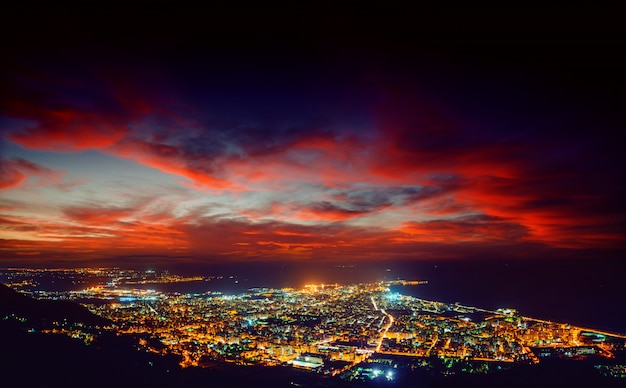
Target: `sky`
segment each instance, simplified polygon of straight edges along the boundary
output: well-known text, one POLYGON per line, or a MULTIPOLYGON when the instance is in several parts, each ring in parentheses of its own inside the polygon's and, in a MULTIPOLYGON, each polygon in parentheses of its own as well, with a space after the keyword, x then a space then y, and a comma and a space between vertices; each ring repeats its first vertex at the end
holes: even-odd
POLYGON ((0 265, 28 265, 150 262, 195 263, 281 261, 359 263, 364 261, 491 258, 583 258, 622 257, 625 251, 625 157, 623 32, 623 7, 589 2, 546 4, 531 2, 486 3, 424 2, 417 6, 307 3, 296 6, 244 3, 234 5, 153 7, 135 11, 102 3, 98 9, 53 6, 12 8, 12 19, 2 27, 3 56, 0 113, 0 265))

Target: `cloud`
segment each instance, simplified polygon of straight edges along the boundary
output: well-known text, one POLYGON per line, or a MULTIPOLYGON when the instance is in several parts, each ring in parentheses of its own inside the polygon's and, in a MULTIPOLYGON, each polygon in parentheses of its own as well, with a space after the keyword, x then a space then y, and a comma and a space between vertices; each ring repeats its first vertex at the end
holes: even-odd
POLYGON ((613 144, 624 137, 611 126, 590 121, 572 112, 552 111, 542 115, 526 115, 515 106, 507 116, 460 115, 463 109, 457 111, 416 94, 405 80, 401 83, 389 82, 383 86, 384 96, 372 111, 377 127, 385 134, 374 149, 368 168, 380 181, 404 184, 417 181, 424 184, 435 175, 439 181, 434 187, 445 185, 445 176, 450 178, 448 190, 442 190, 443 195, 421 203, 419 208, 439 218, 443 215, 462 217, 469 213, 492 217, 522 226, 525 231, 524 239, 562 247, 623 246, 624 233, 616 225, 617 219, 623 219, 624 203, 618 198, 624 194, 624 177, 615 166, 624 163, 623 153, 617 152, 613 144), (604 231, 597 234, 583 232, 583 228, 572 228, 573 225, 587 225, 589 230, 604 231), (614 225, 611 233, 604 225, 614 225))
POLYGON ((0 159, 0 189, 8 189, 29 186, 37 186, 60 185, 64 178, 65 172, 61 170, 53 170, 22 158, 12 158, 8 159, 0 159))
MULTIPOLYGON (((150 249, 141 240, 141 233, 152 233, 160 248, 170 240, 182 247, 200 246, 217 255, 238 251, 246 256, 278 254, 321 255, 393 254, 433 242, 440 244, 480 243, 543 244, 560 247, 623 246, 624 178, 617 167, 624 161, 615 144, 624 144, 604 129, 592 134, 595 123, 581 122, 555 111, 526 117, 521 106, 510 115, 478 114, 428 97, 411 80, 375 77, 368 108, 357 114, 355 109, 299 114, 278 107, 299 105, 290 101, 251 101, 242 91, 207 90, 208 80, 195 88, 168 81, 158 72, 141 77, 139 72, 79 73, 76 77, 17 72, 2 95, 2 114, 28 123, 6 133, 5 137, 25 147, 66 152, 92 148, 183 178, 180 182, 203 193, 224 195, 221 218, 208 219, 200 212, 177 218, 171 207, 157 213, 141 203, 116 206, 73 205, 60 208, 65 223, 48 238, 89 239, 93 245, 114 248, 110 240, 138 250, 150 249), (200 235, 220 237, 212 243, 200 235), (331 230, 339 235, 332 237, 324 235, 331 230), (219 104, 220 96, 229 102, 219 104)), ((20 159, 3 160, 0 172, 0 188, 61 184, 62 174, 20 159)))
POLYGON ((157 169, 164 172, 187 178, 195 185, 199 187, 208 187, 216 189, 238 189, 235 183, 220 177, 214 172, 217 161, 205 156, 200 156, 193 160, 185 154, 183 149, 167 144, 157 144, 135 139, 128 139, 117 144, 107 151, 115 155, 133 160, 143 165, 157 169))
POLYGON ((104 148, 116 143, 126 135, 127 131, 123 124, 114 122, 106 115, 72 111, 48 111, 36 112, 33 116, 37 116, 37 126, 25 128, 18 132, 10 133, 7 138, 27 148, 57 151, 77 151, 96 148, 104 148))
POLYGON ((78 151, 87 149, 108 147, 123 138, 128 130, 126 115, 119 102, 107 87, 98 82, 98 89, 93 88, 94 79, 86 75, 84 70, 70 75, 54 74, 13 68, 3 74, 6 87, 0 95, 1 107, 0 113, 5 117, 23 120, 22 125, 5 133, 6 138, 27 148, 58 151, 78 151))
POLYGON ((284 205, 297 214, 296 219, 305 220, 334 221, 345 221, 357 217, 376 214, 391 209, 398 209, 405 208, 409 205, 415 205, 430 199, 433 200, 451 189, 441 186, 411 186, 405 187, 383 186, 368 189, 358 188, 351 185, 342 185, 342 188, 323 188, 324 194, 329 196, 331 200, 325 200, 313 202, 292 202, 284 205))
MULTIPOLYGON (((457 217, 448 216, 430 220, 405 222, 398 228, 389 228, 382 226, 358 226, 350 224, 350 220, 304 224, 296 222, 273 220, 254 220, 226 215, 207 216, 204 207, 190 210, 182 217, 175 217, 172 211, 147 200, 124 206, 83 205, 66 208, 62 217, 34 218, 7 214, 0 216, 0 225, 7 250, 0 252, 0 256, 9 259, 12 252, 21 257, 32 252, 41 252, 41 256, 63 258, 67 260, 91 260, 106 257, 169 254, 190 257, 197 262, 228 260, 379 260, 383 258, 395 259, 485 257, 505 254, 510 257, 547 254, 563 254, 564 250, 556 252, 549 244, 533 241, 531 231, 525 224, 501 217, 478 214, 457 217)), ((597 244, 597 237, 616 238, 610 233, 618 225, 609 225, 604 229, 570 225, 568 235, 575 236, 585 233, 597 244)))
POLYGON ((47 252, 65 253, 67 260, 79 260, 99 257, 103 254, 128 254, 140 252, 154 252, 160 250, 176 252, 185 250, 186 244, 181 231, 167 224, 156 222, 147 222, 131 218, 131 214, 137 214, 137 210, 114 208, 93 207, 93 209, 81 208, 66 209, 65 217, 54 217, 21 216, 6 214, 0 217, 0 228, 7 247, 13 252, 27 252, 31 250, 47 252))
POLYGON ((314 219, 328 221, 343 221, 355 217, 370 213, 375 210, 382 209, 382 205, 376 207, 370 206, 350 206, 350 208, 344 207, 343 206, 325 201, 323 201, 302 206, 298 206, 298 211, 301 215, 297 218, 304 219, 314 219))
POLYGON ((73 207, 68 207, 63 210, 65 216, 74 221, 98 225, 99 224, 109 224, 132 216, 136 213, 136 208, 118 208, 94 206, 95 207, 81 207, 71 206, 73 207))
POLYGON ((414 241, 423 241, 455 243, 465 241, 470 241, 488 243, 503 242, 508 244, 521 241, 528 235, 528 228, 521 224, 497 217, 484 215, 472 215, 467 216, 418 222, 409 222, 404 225, 401 230, 405 233, 409 234, 414 241))

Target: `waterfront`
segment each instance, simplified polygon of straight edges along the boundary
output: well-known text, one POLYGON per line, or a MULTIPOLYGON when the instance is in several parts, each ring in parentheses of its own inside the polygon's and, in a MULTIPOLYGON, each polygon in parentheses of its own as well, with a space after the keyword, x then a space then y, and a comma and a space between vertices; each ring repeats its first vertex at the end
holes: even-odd
MULTIPOLYGON (((188 278, 199 277, 204 280, 177 282, 133 284, 133 288, 151 289, 168 293, 193 293, 220 292, 227 295, 235 295, 256 287, 279 288, 289 287, 298 289, 306 284, 367 283, 405 278, 429 280, 426 285, 400 287, 395 285, 394 290, 410 296, 449 303, 458 302, 487 309, 513 308, 528 316, 586 326, 617 332, 626 332, 626 304, 621 273, 626 272, 624 264, 615 259, 598 259, 591 263, 587 260, 569 261, 558 260, 528 261, 519 260, 429 261, 406 264, 399 262, 376 264, 344 265, 323 263, 315 265, 299 265, 280 263, 251 263, 245 266, 213 265, 190 267, 174 267, 169 270, 188 278), (568 271, 567 276, 561 274, 566 266, 568 271)), ((54 291, 77 290, 111 280, 103 274, 100 278, 88 274, 58 276, 59 272, 42 271, 24 274, 20 279, 37 280, 40 289, 54 291)), ((8 279, 0 270, 0 282, 6 283, 8 279)), ((38 289, 32 285, 20 288, 26 291, 38 289)))

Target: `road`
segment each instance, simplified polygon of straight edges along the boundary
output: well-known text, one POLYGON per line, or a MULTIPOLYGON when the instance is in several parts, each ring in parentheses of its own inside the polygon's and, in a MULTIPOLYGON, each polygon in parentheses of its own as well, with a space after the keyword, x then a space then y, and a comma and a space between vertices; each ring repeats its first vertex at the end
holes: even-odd
POLYGON ((389 322, 384 328, 381 332, 380 338, 378 339, 376 348, 376 352, 379 352, 382 345, 383 339, 385 338, 388 331, 393 324, 394 320, 393 316, 388 313, 383 309, 378 307, 373 297, 371 297, 371 300, 375 310, 380 311, 389 319, 389 322))

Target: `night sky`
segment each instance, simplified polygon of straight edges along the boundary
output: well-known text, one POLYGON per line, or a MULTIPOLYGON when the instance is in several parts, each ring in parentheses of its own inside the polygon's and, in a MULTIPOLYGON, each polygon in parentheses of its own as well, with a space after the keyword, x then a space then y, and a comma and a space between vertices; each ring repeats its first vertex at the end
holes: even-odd
POLYGON ((9 8, 3 17, 0 104, 0 266, 21 264, 37 266, 101 263, 214 263, 274 261, 359 263, 391 260, 572 258, 590 260, 624 257, 626 137, 624 119, 623 4, 524 2, 420 2, 417 6, 309 3, 297 6, 248 3, 201 7, 181 5, 131 10, 103 3, 87 7, 59 6, 9 8))

